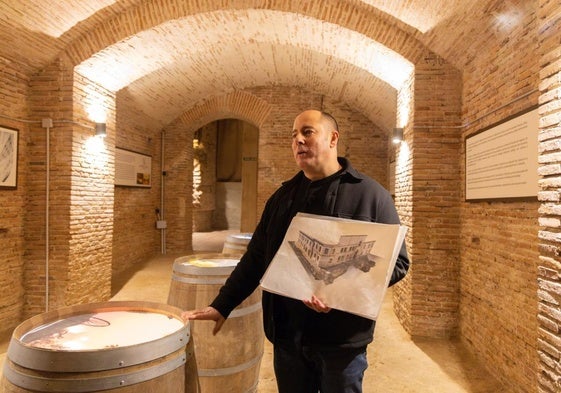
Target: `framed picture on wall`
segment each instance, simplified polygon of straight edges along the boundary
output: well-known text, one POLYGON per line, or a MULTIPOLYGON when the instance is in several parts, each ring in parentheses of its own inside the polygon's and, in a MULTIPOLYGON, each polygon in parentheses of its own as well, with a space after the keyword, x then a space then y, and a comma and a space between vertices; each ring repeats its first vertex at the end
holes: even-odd
POLYGON ((18 130, 0 126, 0 188, 16 188, 17 186, 18 147, 18 130))

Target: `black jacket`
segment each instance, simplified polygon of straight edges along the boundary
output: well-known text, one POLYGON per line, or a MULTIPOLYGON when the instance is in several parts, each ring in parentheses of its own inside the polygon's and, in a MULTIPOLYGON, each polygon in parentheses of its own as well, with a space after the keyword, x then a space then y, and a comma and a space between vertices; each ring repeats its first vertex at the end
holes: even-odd
MULTIPOLYGON (((374 180, 356 171, 345 158, 340 157, 339 161, 343 169, 336 174, 312 184, 301 171, 280 187, 268 200, 259 223, 255 230, 245 253, 211 305, 225 317, 258 287, 260 281, 282 242, 291 220, 298 211, 303 212, 358 220, 391 224, 399 224, 399 218, 389 192, 374 180), (307 192, 315 186, 316 193, 307 192)), ((332 310, 328 313, 318 313, 308 308, 300 301, 263 291, 263 320, 266 337, 274 344, 291 345, 309 345, 326 349, 341 347, 359 347, 372 342, 375 321, 338 310, 332 310)), ((390 281, 391 286, 403 278, 407 272, 409 263, 404 242, 390 281)))

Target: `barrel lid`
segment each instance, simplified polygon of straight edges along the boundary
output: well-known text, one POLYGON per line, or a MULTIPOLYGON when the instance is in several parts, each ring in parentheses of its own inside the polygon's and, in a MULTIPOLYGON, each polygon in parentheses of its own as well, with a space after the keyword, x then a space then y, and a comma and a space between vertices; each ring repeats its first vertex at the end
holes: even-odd
POLYGON ((193 259, 185 261, 182 263, 200 267, 218 267, 216 268, 225 267, 232 267, 236 266, 239 261, 239 259, 224 258, 220 259, 215 259, 203 258, 201 259, 193 259))
POLYGON ((29 346, 37 348, 53 349, 62 351, 91 350, 129 346, 135 345, 150 341, 156 340, 180 330, 184 325, 183 321, 161 313, 145 311, 109 310, 98 312, 88 312, 61 318, 42 324, 23 334, 20 341, 29 346))
POLYGON ((8 358, 13 362, 28 369, 51 371, 93 371, 124 367, 152 360, 171 353, 187 345, 190 335, 190 326, 181 319, 181 309, 165 304, 136 301, 112 301, 108 302, 87 304, 65 307, 34 316, 20 324, 14 331, 8 349, 8 358))
POLYGON ((250 240, 252 237, 253 233, 238 233, 236 234, 232 234, 227 236, 227 238, 234 238, 238 239, 250 240))
POLYGON ((204 254, 196 254, 180 257, 175 259, 173 268, 175 272, 180 272, 192 274, 219 275, 229 275, 239 262, 242 255, 240 254, 228 253, 208 253, 204 254))

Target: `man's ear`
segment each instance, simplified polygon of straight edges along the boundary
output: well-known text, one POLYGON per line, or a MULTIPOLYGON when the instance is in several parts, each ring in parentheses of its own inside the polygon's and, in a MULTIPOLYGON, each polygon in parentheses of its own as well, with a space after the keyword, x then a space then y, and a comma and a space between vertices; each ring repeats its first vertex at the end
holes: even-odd
POLYGON ((338 142, 339 135, 338 131, 335 130, 331 132, 330 148, 331 147, 336 147, 338 142))

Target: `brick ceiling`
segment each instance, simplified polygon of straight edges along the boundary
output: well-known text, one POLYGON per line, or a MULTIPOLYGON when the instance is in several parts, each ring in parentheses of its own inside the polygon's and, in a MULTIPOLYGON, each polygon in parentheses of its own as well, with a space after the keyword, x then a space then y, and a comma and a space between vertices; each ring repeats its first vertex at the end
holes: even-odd
POLYGON ((430 51, 461 70, 484 47, 508 38, 508 33, 530 13, 528 0, 355 0, 333 1, 242 0, 224 1, 180 0, 53 0, 0 0, 0 57, 19 64, 23 73, 33 75, 58 57, 70 59, 79 73, 113 91, 120 91, 131 98, 136 106, 162 125, 169 123, 186 110, 208 99, 240 89, 270 85, 290 85, 317 91, 351 106, 385 129, 390 130, 396 123, 396 92, 412 72, 414 63, 425 60, 430 51))

